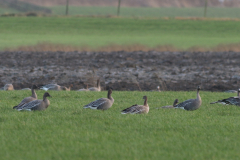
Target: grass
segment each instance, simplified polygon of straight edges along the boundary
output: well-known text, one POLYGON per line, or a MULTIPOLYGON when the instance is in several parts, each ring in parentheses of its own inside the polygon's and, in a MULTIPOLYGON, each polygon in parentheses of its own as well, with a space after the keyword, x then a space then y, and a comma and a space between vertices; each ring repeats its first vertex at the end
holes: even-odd
MULTIPOLYGON (((172 7, 164 8, 160 8, 138 7, 121 7, 121 10, 120 15, 126 17, 203 17, 204 15, 204 9, 203 7, 195 8, 176 8, 172 7)), ((77 6, 69 6, 69 15, 117 15, 117 7, 105 7, 89 6, 90 7, 83 6, 85 7, 77 6)), ((220 18, 224 17, 231 18, 240 18, 240 9, 238 8, 219 8, 209 7, 207 11, 207 17, 211 17, 220 18)), ((66 6, 53 6, 55 7, 51 7, 52 11, 53 14, 58 15, 65 15, 66 6)))
MULTIPOLYGON (((239 159, 240 157, 238 150, 240 146, 239 142, 240 120, 240 108, 235 106, 212 105, 208 104, 213 101, 235 95, 230 93, 215 93, 201 91, 201 95, 203 102, 202 106, 197 111, 186 111, 178 109, 154 109, 158 107, 171 104, 176 97, 180 102, 189 98, 194 98, 197 92, 122 92, 114 91, 113 96, 115 100, 114 105, 108 110, 103 112, 94 110, 83 109, 82 106, 98 98, 106 96, 107 92, 78 92, 74 91, 68 92, 50 92, 53 98, 49 98, 51 103, 49 107, 46 111, 38 112, 18 112, 11 107, 19 103, 22 99, 30 94, 29 91, 0 91, 0 133, 1 149, 0 156, 4 159, 160 159, 239 159), (125 108, 137 103, 142 105, 143 101, 141 97, 146 94, 149 98, 150 112, 146 115, 121 115, 120 111, 125 108)), ((37 91, 39 98, 43 95, 44 91, 37 91)))
POLYGON ((1 36, 0 43, 0 50, 7 48, 12 48, 29 45, 29 46, 44 42, 56 44, 61 44, 75 46, 88 46, 94 48, 115 44, 118 45, 130 45, 135 44, 144 45, 148 47, 155 47, 159 45, 171 45, 178 48, 185 49, 195 46, 212 47, 221 44, 240 43, 240 34, 239 30, 240 26, 240 21, 193 20, 159 19, 120 18, 86 17, 0 17, 0 32, 1 36))

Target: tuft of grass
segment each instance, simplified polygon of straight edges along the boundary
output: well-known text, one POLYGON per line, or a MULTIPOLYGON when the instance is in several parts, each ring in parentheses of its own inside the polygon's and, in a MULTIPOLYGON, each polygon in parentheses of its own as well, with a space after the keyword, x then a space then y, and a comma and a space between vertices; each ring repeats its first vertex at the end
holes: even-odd
MULTIPOLYGON (((108 110, 103 112, 97 110, 83 109, 83 105, 102 97, 106 97, 107 92, 75 92, 77 91, 63 92, 49 91, 52 96, 49 100, 51 104, 47 110, 40 112, 19 112, 11 108, 16 105, 25 97, 30 96, 30 91, 0 91, 0 130, 1 148, 0 156, 4 159, 112 159, 180 159, 217 159, 239 159, 238 150, 240 146, 238 142, 239 138, 240 112, 240 108, 235 106, 212 105, 208 104, 213 101, 235 95, 231 93, 226 93, 200 92, 203 102, 202 106, 197 111, 186 111, 178 109, 154 109, 158 107, 171 104, 177 97, 180 102, 190 98, 195 98, 196 91, 184 92, 125 92, 114 91, 112 96, 115 100, 114 105, 108 110), (150 110, 147 115, 121 115, 119 111, 134 104, 143 104, 142 95, 148 95, 150 110)), ((40 99, 45 91, 36 91, 40 99)))

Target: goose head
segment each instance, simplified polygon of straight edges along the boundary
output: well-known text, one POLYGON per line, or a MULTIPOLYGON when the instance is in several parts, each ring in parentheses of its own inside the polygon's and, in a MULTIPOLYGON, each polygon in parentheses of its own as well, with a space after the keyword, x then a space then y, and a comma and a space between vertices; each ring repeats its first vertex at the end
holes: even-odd
POLYGON ((176 100, 174 101, 173 106, 177 105, 178 101, 178 99, 174 99, 176 100))
POLYGON ((147 98, 147 96, 143 96, 143 99, 146 100, 147 98))
POLYGON ((45 92, 43 96, 44 97, 53 97, 47 92, 45 92))
POLYGON ((198 91, 202 89, 201 88, 199 85, 197 88, 198 91))
POLYGON ((32 89, 38 89, 40 88, 36 85, 32 85, 32 89))

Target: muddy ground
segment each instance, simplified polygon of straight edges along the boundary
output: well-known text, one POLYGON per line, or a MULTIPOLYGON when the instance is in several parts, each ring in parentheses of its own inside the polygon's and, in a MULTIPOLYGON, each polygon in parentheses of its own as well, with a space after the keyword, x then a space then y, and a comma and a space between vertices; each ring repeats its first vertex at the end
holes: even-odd
POLYGON ((134 52, 125 52, 123 51, 115 52, 43 52, 0 52, 0 87, 7 83, 12 83, 16 89, 29 87, 33 84, 42 85, 50 83, 58 83, 59 85, 72 86, 72 90, 76 90, 88 86, 96 86, 96 79, 100 78, 102 89, 110 86, 115 90, 156 90, 156 86, 160 86, 161 90, 194 90, 198 84, 202 86, 203 90, 214 91, 221 91, 239 88, 240 72, 240 52, 179 52, 158 52, 154 51, 144 52, 140 51, 134 52))

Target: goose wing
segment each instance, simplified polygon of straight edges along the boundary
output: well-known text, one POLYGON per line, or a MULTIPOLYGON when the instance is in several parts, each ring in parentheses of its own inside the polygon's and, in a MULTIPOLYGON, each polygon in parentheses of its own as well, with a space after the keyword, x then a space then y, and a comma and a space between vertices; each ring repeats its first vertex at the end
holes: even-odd
POLYGON ((13 109, 17 109, 25 104, 30 102, 36 99, 32 97, 27 97, 23 99, 18 105, 13 107, 13 109))
POLYGON ((236 96, 237 97, 230 97, 226 99, 220 100, 219 100, 215 102, 210 103, 210 104, 219 103, 226 105, 235 105, 240 106, 240 97, 236 96))
POLYGON ((101 98, 99 99, 98 99, 84 106, 84 108, 99 109, 101 109, 104 105, 104 104, 108 102, 108 99, 106 98, 101 98))
POLYGON ((135 104, 136 105, 132 105, 132 106, 121 111, 122 114, 128 114, 126 113, 136 114, 141 113, 145 111, 145 107, 143 105, 139 105, 135 104))
POLYGON ((29 110, 30 111, 37 107, 41 104, 42 100, 36 100, 32 101, 21 106, 22 107, 16 108, 20 111, 21 110, 29 110))
POLYGON ((40 89, 47 91, 48 90, 55 87, 56 86, 58 85, 56 84, 47 84, 49 85, 42 86, 40 89))
POLYGON ((197 99, 191 99, 187 100, 176 105, 175 108, 180 108, 181 109, 188 110, 192 105, 195 101, 197 99))

